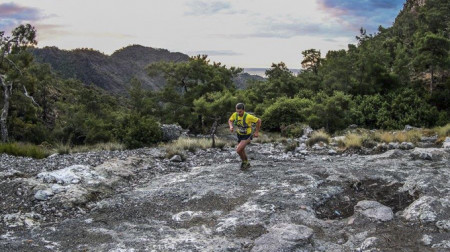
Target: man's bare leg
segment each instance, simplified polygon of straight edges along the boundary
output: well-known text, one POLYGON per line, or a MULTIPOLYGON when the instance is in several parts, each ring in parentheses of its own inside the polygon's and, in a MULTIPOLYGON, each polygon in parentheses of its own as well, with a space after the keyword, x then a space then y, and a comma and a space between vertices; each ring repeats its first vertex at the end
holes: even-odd
POLYGON ((238 144, 238 145, 236 149, 236 151, 239 155, 240 156, 242 161, 245 162, 243 161, 248 161, 248 160, 247 156, 245 152, 245 148, 248 143, 248 141, 244 140, 242 141, 238 144))

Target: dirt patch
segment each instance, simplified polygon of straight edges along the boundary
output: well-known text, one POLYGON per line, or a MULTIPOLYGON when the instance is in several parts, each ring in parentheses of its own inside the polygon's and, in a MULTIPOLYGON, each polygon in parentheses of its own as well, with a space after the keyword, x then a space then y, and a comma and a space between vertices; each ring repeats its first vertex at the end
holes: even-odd
POLYGON ((386 206, 391 207, 394 213, 404 209, 419 197, 418 192, 411 196, 408 192, 399 192, 398 189, 404 185, 401 183, 390 183, 382 180, 369 179, 346 184, 343 192, 330 198, 321 204, 317 205, 315 209, 317 217, 320 219, 341 219, 349 217, 354 214, 354 207, 359 201, 366 200, 371 200, 376 201, 386 206))
POLYGON ((210 192, 201 198, 195 199, 190 200, 187 205, 187 209, 195 211, 203 211, 210 212, 216 210, 220 210, 226 212, 233 210, 236 206, 241 205, 247 201, 248 196, 242 196, 235 198, 226 198, 211 192, 210 192))
POLYGON ((236 227, 235 233, 236 237, 242 238, 246 238, 247 237, 251 239, 255 239, 268 232, 266 228, 262 225, 258 224, 254 225, 241 225, 236 227))

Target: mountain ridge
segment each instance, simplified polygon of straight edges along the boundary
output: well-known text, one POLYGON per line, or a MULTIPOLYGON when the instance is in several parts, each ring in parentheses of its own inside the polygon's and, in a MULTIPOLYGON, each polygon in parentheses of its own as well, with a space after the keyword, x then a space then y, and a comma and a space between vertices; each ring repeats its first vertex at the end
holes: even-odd
POLYGON ((145 68, 148 65, 160 61, 166 61, 179 62, 189 60, 189 56, 185 54, 177 52, 171 52, 165 49, 158 49, 137 45, 131 45, 120 49, 109 56, 98 51, 86 48, 70 50, 63 50, 56 47, 32 48, 31 52, 34 56, 37 62, 50 64, 53 69, 64 78, 73 78, 78 79, 87 84, 92 84, 113 93, 123 93, 127 92, 128 84, 132 78, 136 78, 141 82, 144 89, 153 90, 160 90, 165 84, 163 77, 151 77, 147 75, 145 68))

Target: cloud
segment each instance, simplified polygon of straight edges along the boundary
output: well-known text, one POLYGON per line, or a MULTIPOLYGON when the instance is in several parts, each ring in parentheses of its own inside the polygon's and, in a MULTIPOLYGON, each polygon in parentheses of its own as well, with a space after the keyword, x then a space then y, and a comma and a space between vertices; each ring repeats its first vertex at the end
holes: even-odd
POLYGON ((353 30, 358 29, 362 27, 366 28, 369 32, 374 32, 379 25, 390 26, 401 9, 405 0, 318 0, 319 6, 320 9, 330 14, 334 17, 341 23, 353 30))
POLYGON ((21 6, 14 3, 4 3, 0 5, 0 31, 8 31, 15 27, 24 22, 35 22, 42 19, 46 18, 39 9, 21 6))
POLYGON ((293 22, 272 22, 262 25, 258 32, 253 33, 249 36, 256 37, 263 37, 290 38, 298 36, 343 36, 347 32, 337 25, 332 23, 325 24, 319 23, 310 23, 298 20, 293 22))
POLYGON ((238 12, 234 10, 233 10, 231 5, 229 2, 223 1, 213 1, 199 0, 195 0, 197 1, 190 2, 186 5, 189 10, 185 12, 185 15, 192 16, 197 16, 212 15, 220 13, 225 14, 234 14, 238 12))
POLYGON ((188 53, 191 55, 201 55, 205 54, 209 56, 233 56, 242 55, 242 53, 240 53, 230 50, 204 50, 200 51, 193 51, 188 53))

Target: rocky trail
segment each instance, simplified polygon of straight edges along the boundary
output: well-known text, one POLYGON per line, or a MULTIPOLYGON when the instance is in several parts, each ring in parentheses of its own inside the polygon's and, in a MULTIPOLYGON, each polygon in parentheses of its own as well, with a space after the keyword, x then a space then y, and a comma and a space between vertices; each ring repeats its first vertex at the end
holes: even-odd
POLYGON ((1 155, 0 184, 0 251, 448 251, 450 247, 450 148, 416 148, 409 150, 393 149, 377 155, 337 154, 328 150, 298 150, 286 153, 283 144, 250 144, 248 151, 253 166, 247 171, 240 171, 237 156, 232 148, 202 150, 188 154, 185 161, 164 159, 165 152, 161 147, 118 152, 103 152, 53 156, 43 160, 37 160, 1 155))

